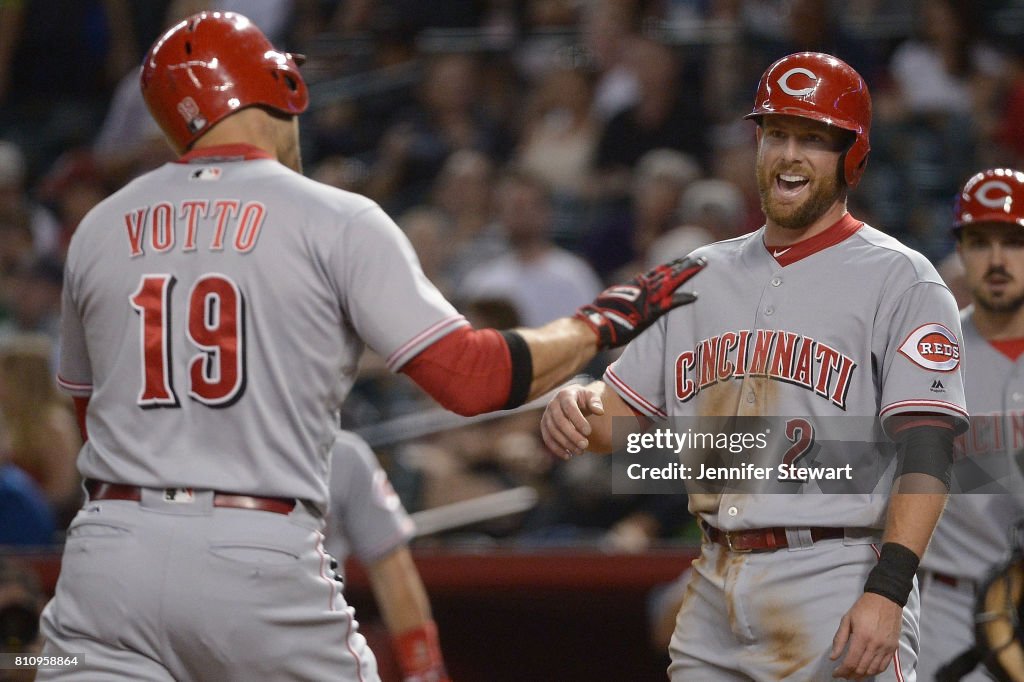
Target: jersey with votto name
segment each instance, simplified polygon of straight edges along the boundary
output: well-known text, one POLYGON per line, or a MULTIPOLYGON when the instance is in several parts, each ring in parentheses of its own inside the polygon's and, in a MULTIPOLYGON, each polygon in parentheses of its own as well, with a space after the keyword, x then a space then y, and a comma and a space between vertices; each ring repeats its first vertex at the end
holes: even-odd
POLYGON ((326 505, 329 450, 335 438, 335 412, 353 384, 365 340, 396 371, 431 343, 467 323, 424 276, 408 240, 382 209, 369 199, 312 181, 246 144, 196 151, 138 178, 97 206, 81 223, 69 246, 64 290, 59 384, 74 395, 91 395, 87 416, 88 439, 79 456, 79 469, 85 477, 152 487, 188 487, 303 499, 326 505))
MULTIPOLYGON (((699 301, 670 312, 630 344, 605 373, 605 381, 634 409, 653 419, 713 416, 770 416, 798 422, 805 433, 813 432, 815 420, 829 418, 858 426, 857 443, 885 443, 884 424, 896 414, 932 413, 954 418, 962 429, 967 420, 959 358, 960 320, 953 297, 925 257, 848 215, 826 231, 794 245, 769 251, 763 240, 764 229, 693 252, 707 257, 708 265, 695 282, 699 301)), ((713 526, 726 530, 775 526, 839 526, 881 529, 894 465, 891 461, 878 464, 885 473, 871 490, 829 495, 766 493, 690 493, 691 510, 713 526)))
POLYGON ((922 561, 922 567, 928 570, 977 581, 985 578, 994 565, 1005 558, 1009 551, 1014 524, 1024 519, 1024 483, 1016 456, 1024 451, 1024 355, 1012 361, 981 335, 973 321, 973 308, 969 307, 962 312, 963 340, 965 360, 964 379, 971 416, 971 429, 958 438, 950 498, 922 561))

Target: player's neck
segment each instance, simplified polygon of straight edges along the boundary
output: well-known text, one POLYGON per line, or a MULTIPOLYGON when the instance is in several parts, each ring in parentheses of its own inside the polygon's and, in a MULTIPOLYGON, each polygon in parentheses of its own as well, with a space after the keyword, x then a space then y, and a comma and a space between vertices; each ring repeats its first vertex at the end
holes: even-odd
POLYGON ((811 224, 803 228, 794 228, 784 227, 774 222, 770 218, 766 220, 763 242, 774 247, 790 245, 818 235, 834 225, 847 213, 846 202, 842 200, 834 203, 824 214, 811 224))
POLYGON ((1004 313, 989 311, 982 308, 975 304, 972 319, 981 336, 990 341, 998 341, 1024 338, 1024 308, 1012 312, 1004 313))
POLYGON ((294 118, 275 117, 258 107, 251 107, 239 111, 221 120, 199 138, 192 147, 192 151, 210 147, 244 143, 269 153, 275 159, 297 171, 297 139, 295 140, 296 158, 282 158, 290 149, 291 136, 297 135, 294 118))

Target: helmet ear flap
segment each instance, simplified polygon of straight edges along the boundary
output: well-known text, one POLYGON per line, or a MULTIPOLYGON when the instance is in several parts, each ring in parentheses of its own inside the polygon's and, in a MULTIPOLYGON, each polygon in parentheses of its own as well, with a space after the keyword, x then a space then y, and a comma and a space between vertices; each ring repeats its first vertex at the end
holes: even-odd
POLYGON ((857 135, 849 148, 843 158, 843 166, 844 178, 848 186, 852 189, 857 186, 866 168, 867 160, 870 149, 869 145, 865 137, 857 135))

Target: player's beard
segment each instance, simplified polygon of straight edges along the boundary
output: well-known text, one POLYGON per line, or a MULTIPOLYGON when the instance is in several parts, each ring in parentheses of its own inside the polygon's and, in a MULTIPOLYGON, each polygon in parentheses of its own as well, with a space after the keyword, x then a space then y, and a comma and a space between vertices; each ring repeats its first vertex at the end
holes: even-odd
POLYGON ((809 227, 826 213, 842 195, 845 190, 835 175, 825 178, 810 178, 808 187, 809 193, 802 203, 795 206, 782 204, 776 201, 772 195, 772 190, 778 175, 787 172, 788 169, 768 170, 759 165, 757 178, 762 210, 769 220, 783 228, 797 230, 809 227))
POLYGON ((990 313, 1004 315, 1016 313, 1024 306, 1024 291, 1018 291, 1015 295, 1009 292, 1000 296, 993 294, 983 281, 969 288, 976 307, 990 313))

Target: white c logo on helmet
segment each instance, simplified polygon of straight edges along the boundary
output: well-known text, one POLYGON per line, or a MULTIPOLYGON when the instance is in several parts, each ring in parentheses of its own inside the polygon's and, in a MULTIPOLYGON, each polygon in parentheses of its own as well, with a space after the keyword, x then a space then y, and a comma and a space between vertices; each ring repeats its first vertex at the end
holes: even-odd
POLYGON ((800 97, 808 95, 814 92, 819 77, 811 71, 802 67, 795 67, 784 73, 778 80, 778 84, 785 93, 795 97, 800 97), (811 86, 799 89, 794 89, 789 86, 787 82, 790 77, 796 74, 801 74, 806 76, 811 79, 813 84, 811 86))
POLYGON ((1012 189, 1007 183, 997 180, 992 180, 981 185, 975 193, 975 197, 978 202, 987 207, 996 209, 1003 208, 1007 199, 1012 193, 1012 189), (1000 196, 991 196, 991 191, 996 189, 1002 190, 1003 194, 1000 196))

